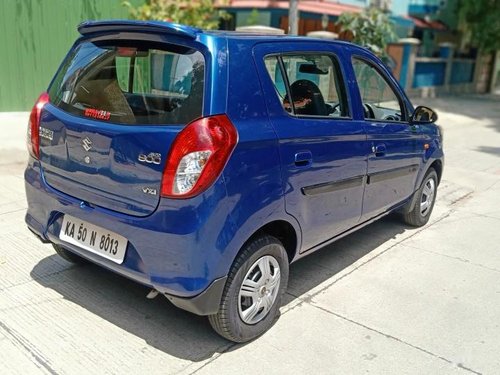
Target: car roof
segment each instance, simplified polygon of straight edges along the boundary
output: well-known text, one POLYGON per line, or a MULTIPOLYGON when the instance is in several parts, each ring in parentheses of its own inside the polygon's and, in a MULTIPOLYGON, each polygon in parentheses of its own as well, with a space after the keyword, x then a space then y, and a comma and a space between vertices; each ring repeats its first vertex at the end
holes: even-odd
POLYGON ((327 43, 344 44, 352 45, 353 44, 346 41, 334 40, 330 40, 318 38, 309 37, 305 36, 297 36, 286 34, 280 34, 260 32, 249 32, 226 30, 204 30, 203 33, 209 35, 219 36, 223 36, 229 39, 253 39, 257 41, 268 40, 285 41, 309 41, 313 40, 318 41, 322 41, 327 43))
POLYGON ((364 47, 345 41, 333 40, 328 40, 303 36, 281 35, 266 33, 255 33, 234 31, 218 30, 204 30, 199 28, 163 21, 151 21, 123 20, 115 19, 113 20, 85 21, 78 26, 78 30, 81 35, 91 35, 89 34, 111 31, 122 31, 159 32, 195 39, 200 35, 205 35, 217 38, 221 38, 245 40, 249 42, 260 42, 264 41, 269 42, 311 42, 311 41, 342 45, 364 49, 364 47))

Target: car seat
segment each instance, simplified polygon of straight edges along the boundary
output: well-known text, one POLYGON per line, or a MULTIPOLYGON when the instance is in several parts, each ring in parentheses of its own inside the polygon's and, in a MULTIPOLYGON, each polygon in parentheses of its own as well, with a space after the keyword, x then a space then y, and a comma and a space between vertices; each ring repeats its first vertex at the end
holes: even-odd
POLYGON ((327 108, 322 94, 318 86, 313 81, 302 79, 294 82, 290 87, 291 94, 295 109, 295 113, 304 115, 327 116, 328 114, 327 108), (300 106, 296 104, 300 102, 300 106))

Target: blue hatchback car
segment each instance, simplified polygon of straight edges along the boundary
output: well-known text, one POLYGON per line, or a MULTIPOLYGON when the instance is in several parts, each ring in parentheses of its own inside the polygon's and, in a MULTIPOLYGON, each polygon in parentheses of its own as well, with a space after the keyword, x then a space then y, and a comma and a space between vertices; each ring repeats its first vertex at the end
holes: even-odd
POLYGON ((353 44, 286 36, 252 35, 230 32, 209 32, 169 22, 112 21, 84 22, 78 29, 81 35, 70 50, 45 93, 40 96, 31 113, 28 134, 29 160, 25 175, 28 206, 25 223, 42 241, 52 243, 57 253, 70 262, 90 261, 151 288, 150 297, 163 293, 175 306, 200 315, 207 315, 213 328, 223 337, 238 342, 249 341, 266 331, 278 316, 282 296, 287 287, 289 264, 395 210, 409 225, 422 226, 429 220, 443 169, 442 137, 433 111, 426 107, 414 108, 396 80, 378 58, 365 49, 353 44))

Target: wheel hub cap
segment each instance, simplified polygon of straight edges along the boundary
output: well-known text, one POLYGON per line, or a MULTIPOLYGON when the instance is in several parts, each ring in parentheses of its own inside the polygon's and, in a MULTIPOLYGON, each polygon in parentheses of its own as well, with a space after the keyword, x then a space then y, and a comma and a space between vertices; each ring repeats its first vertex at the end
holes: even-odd
POLYGON ((425 182, 425 184, 422 192, 420 206, 420 211, 422 216, 426 216, 430 211, 434 199, 435 191, 436 187, 434 179, 430 178, 425 182))
POLYGON ((267 255, 260 258, 251 266, 244 279, 240 288, 238 299, 238 306, 240 317, 246 324, 255 324, 265 318, 272 307, 278 295, 280 284, 280 269, 279 264, 274 257, 267 255))

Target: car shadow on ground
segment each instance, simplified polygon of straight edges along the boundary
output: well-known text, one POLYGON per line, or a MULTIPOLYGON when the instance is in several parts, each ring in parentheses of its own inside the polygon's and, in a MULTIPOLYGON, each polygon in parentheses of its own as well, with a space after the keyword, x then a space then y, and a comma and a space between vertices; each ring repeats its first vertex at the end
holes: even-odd
MULTIPOLYGON (((219 337, 211 328, 206 318, 194 315, 176 308, 159 295, 154 301, 145 298, 149 290, 145 287, 92 264, 77 266, 69 265, 63 271, 47 274, 46 270, 51 269, 55 262, 62 263, 56 254, 41 260, 31 271, 32 278, 44 287, 55 291, 66 299, 80 306, 91 313, 144 340, 151 346, 169 355, 186 360, 198 362, 211 357, 216 353, 237 349, 242 346, 231 343, 219 337)), ((392 239, 397 235, 409 229, 394 216, 388 216, 328 246, 293 264, 290 271, 289 289, 284 302, 287 304, 334 276, 381 245, 392 239)), ((74 324, 68 316, 67 325, 74 324)))
POLYGON ((477 151, 490 154, 497 156, 500 156, 500 147, 495 147, 481 146, 475 149, 477 150, 477 151))

